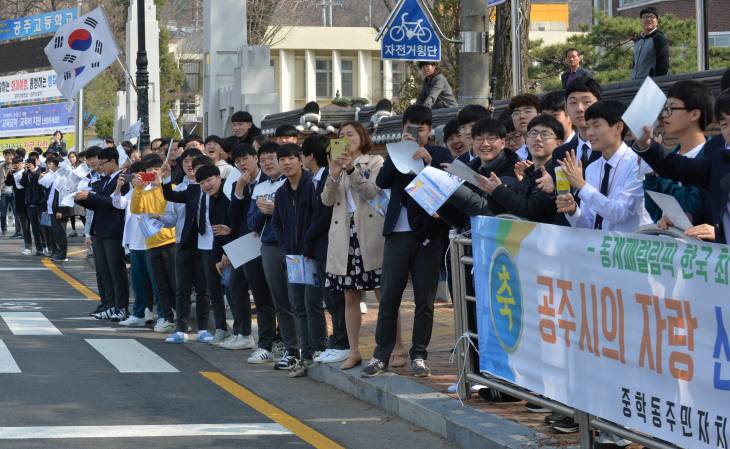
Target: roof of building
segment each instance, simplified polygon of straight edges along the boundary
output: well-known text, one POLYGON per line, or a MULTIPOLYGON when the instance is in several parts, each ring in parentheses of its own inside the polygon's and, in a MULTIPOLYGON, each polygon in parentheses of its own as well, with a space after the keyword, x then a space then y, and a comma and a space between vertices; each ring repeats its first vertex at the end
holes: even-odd
MULTIPOLYGON (((355 120, 359 121, 371 131, 374 143, 383 144, 402 140, 402 116, 394 115, 382 118, 377 124, 371 123, 371 118, 375 112, 375 107, 371 105, 358 109, 329 105, 322 108, 319 122, 315 128, 308 127, 306 123, 301 123, 303 113, 301 109, 268 115, 262 120, 261 127, 264 134, 273 135, 275 128, 283 124, 291 124, 299 127, 304 134, 316 132, 323 133, 334 133, 342 123, 355 120)), ((658 77, 655 81, 663 91, 667 92, 670 86, 676 82, 682 80, 694 79, 702 82, 711 89, 712 93, 716 96, 720 94, 720 81, 725 69, 716 70, 658 77)), ((632 100, 643 81, 637 80, 616 83, 602 86, 603 99, 617 100, 628 104, 632 100)), ((443 125, 456 116, 460 108, 434 109, 432 123, 433 128, 443 125)), ((499 100, 495 102, 494 116, 497 117, 507 108, 508 100, 499 100)))
POLYGON ((338 50, 357 50, 380 51, 380 44, 374 40, 378 32, 373 28, 369 27, 316 27, 298 26, 296 27, 282 27, 272 40, 271 50, 323 50, 327 51, 338 50))

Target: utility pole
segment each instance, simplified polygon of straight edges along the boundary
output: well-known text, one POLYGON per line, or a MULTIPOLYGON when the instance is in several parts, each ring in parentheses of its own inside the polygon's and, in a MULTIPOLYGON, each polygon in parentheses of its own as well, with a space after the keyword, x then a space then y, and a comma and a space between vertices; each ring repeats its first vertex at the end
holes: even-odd
POLYGON ((707 0, 695 0, 696 10, 697 36, 697 55, 698 71, 702 71, 709 70, 708 30, 707 25, 708 21, 707 4, 707 0))
POLYGON ((137 69, 136 73, 137 95, 137 112, 138 118, 141 122, 140 138, 138 144, 140 151, 149 146, 150 142, 149 129, 149 105, 148 90, 149 80, 145 33, 145 0, 137 0, 138 49, 136 63, 137 69))
POLYGON ((462 0, 460 15, 460 38, 462 42, 459 55, 459 104, 480 104, 489 107, 489 84, 486 77, 489 72, 489 62, 487 52, 488 28, 488 9, 486 0, 462 0))
POLYGON ((514 95, 521 93, 522 79, 522 73, 521 38, 521 33, 520 26, 521 22, 520 17, 520 5, 518 0, 510 0, 511 6, 512 59, 512 87, 514 95))
MULTIPOLYGON (((78 154, 84 149, 84 139, 83 132, 84 134, 83 113, 84 90, 82 87, 78 92, 75 102, 76 102, 75 109, 75 122, 74 127, 76 136, 75 137, 75 148, 78 154)), ((77 17, 82 16, 82 1, 78 0, 77 5, 77 17)))

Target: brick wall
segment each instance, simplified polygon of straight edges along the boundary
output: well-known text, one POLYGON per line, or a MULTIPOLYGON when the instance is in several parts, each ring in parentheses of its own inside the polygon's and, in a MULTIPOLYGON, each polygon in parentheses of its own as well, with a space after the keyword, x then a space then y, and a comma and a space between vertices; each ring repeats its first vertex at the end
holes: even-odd
MULTIPOLYGON (((723 31, 730 31, 730 9, 728 0, 707 0, 708 16, 708 27, 710 32, 723 31)), ((657 9, 660 15, 671 13, 679 17, 686 19, 694 19, 696 15, 695 10, 695 0, 668 0, 653 3, 650 5, 657 9)), ((642 8, 649 5, 643 5, 630 8, 619 11, 618 6, 621 0, 614 0, 614 15, 633 17, 637 17, 642 8)))

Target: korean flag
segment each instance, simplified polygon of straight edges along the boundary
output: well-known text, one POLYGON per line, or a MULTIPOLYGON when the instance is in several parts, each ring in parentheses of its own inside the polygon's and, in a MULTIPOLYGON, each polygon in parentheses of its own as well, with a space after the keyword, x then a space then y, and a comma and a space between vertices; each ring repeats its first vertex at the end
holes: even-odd
POLYGON ((111 30, 102 8, 98 7, 92 11, 60 27, 44 50, 53 68, 58 74, 57 88, 67 99, 73 99, 80 90, 107 67, 115 61, 119 52, 111 30))

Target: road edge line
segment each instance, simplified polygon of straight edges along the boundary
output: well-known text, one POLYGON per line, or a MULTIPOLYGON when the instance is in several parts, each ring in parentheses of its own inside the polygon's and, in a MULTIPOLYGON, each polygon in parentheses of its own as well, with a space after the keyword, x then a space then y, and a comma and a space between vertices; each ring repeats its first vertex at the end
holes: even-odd
POLYGON ((42 264, 57 276, 86 297, 87 299, 95 301, 100 301, 100 296, 87 287, 81 282, 62 270, 57 266, 48 258, 43 258, 41 261, 42 264))
POLYGON ((286 428, 306 442, 319 449, 346 449, 331 439, 288 414, 281 409, 267 402, 262 398, 236 382, 219 372, 201 371, 200 374, 245 404, 286 428))

